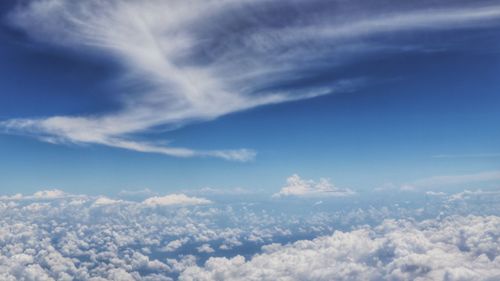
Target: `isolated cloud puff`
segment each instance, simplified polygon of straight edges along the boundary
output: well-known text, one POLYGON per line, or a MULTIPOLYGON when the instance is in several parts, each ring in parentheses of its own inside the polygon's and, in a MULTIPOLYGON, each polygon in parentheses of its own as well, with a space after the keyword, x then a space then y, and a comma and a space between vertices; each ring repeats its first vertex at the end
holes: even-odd
POLYGON ((104 196, 100 196, 94 201, 94 205, 97 206, 110 205, 123 203, 125 201, 121 200, 117 200, 109 198, 104 196))
POLYGON ((204 198, 194 197, 190 197, 184 194, 173 194, 160 197, 157 196, 151 197, 143 201, 143 204, 151 206, 161 206, 182 205, 196 205, 209 204, 213 202, 204 198))
POLYGON ((284 197, 289 196, 306 197, 329 196, 348 196, 353 195, 356 193, 351 190, 346 188, 342 189, 337 187, 330 183, 329 179, 322 178, 317 182, 311 180, 307 180, 301 179, 296 173, 286 179, 287 185, 281 188, 279 192, 274 194, 273 197, 284 197))
POLYGON ((179 280, 185 281, 220 280, 326 280, 482 280, 495 280, 500 278, 500 244, 498 240, 500 233, 500 218, 495 216, 485 217, 450 217, 444 220, 430 220, 419 223, 402 220, 389 220, 376 227, 366 227, 349 232, 336 232, 332 235, 309 240, 304 240, 286 245, 273 244, 263 247, 263 253, 255 256, 248 260, 241 256, 230 258, 210 258, 203 267, 193 266, 182 272, 179 280))

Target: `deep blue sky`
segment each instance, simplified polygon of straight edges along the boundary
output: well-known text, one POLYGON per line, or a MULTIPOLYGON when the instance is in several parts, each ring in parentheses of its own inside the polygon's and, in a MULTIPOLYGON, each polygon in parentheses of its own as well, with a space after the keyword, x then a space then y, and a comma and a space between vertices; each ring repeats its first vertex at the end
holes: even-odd
MULTIPOLYGON (((369 45, 356 51, 338 51, 336 42, 316 38, 300 43, 300 51, 309 54, 321 47, 321 56, 306 56, 284 75, 275 72, 266 79, 245 80, 233 87, 241 89, 249 85, 252 96, 267 95, 273 91, 293 91, 314 87, 330 88, 339 80, 355 81, 355 85, 331 94, 217 113, 208 117, 188 116, 174 122, 170 120, 137 130, 104 137, 132 138, 136 141, 152 143, 169 140, 169 145, 200 151, 251 149, 257 153, 254 159, 243 162, 203 156, 181 157, 156 153, 146 153, 69 137, 65 132, 54 135, 64 140, 51 143, 40 141, 40 136, 54 136, 52 129, 26 130, 12 127, 0 136, 0 184, 3 193, 29 193, 42 188, 58 188, 68 191, 94 194, 146 188, 161 192, 204 187, 262 189, 275 192, 289 175, 297 173, 306 178, 330 177, 336 185, 359 190, 371 190, 389 183, 399 185, 441 175, 468 175, 500 170, 500 19, 499 15, 476 22, 460 21, 436 24, 451 25, 441 29, 413 27, 372 33, 337 43, 342 47, 355 49, 359 45, 369 45)), ((116 92, 127 92, 128 96, 148 88, 140 83, 127 81, 124 67, 117 58, 103 51, 74 46, 77 38, 66 44, 64 38, 47 40, 33 35, 33 26, 12 19, 15 4, 3 7, 0 42, 0 119, 4 121, 18 119, 37 120, 54 116, 98 116, 121 110, 125 97, 116 92)), ((252 23, 242 21, 239 29, 229 20, 217 31, 228 34, 223 40, 252 27, 252 23)), ((209 57, 192 59, 186 65, 196 64, 200 69, 219 55, 217 47, 209 46, 215 50, 209 57)), ((461 4, 458 0, 428 9, 460 9, 461 4)), ((261 9, 247 11, 263 21, 269 16, 265 6, 261 9)), ((268 25, 279 28, 293 24, 284 17, 268 25)), ((370 12, 357 6, 358 13, 368 18, 384 11, 370 12)), ((402 8, 393 10, 404 16, 419 8, 402 8)), ((276 57, 281 48, 263 52, 265 56, 276 57)), ((206 29, 201 33, 207 38, 221 34, 206 29)), ((23 22, 42 14, 28 13, 23 22)), ((354 17, 344 21, 357 23, 362 19, 354 17)), ((486 1, 477 5, 477 9, 491 4, 486 1)), ((474 182, 475 187, 493 185, 474 182)), ((55 32, 51 26, 43 32, 55 32)), ((155 114, 165 114, 161 107, 155 114)), ((302 17, 309 19, 306 9, 302 17)), ((335 14, 334 6, 327 11, 335 14)))

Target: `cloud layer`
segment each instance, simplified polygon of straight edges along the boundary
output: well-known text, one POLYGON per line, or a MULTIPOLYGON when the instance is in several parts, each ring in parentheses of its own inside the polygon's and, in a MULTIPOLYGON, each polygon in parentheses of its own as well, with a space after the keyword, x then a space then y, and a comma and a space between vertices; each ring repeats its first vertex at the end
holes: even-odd
POLYGON ((336 232, 332 235, 318 238, 308 241, 299 241, 289 245, 271 244, 263 248, 264 253, 255 256, 247 261, 241 256, 230 258, 210 258, 203 267, 189 267, 181 275, 179 280, 189 281, 216 280, 368 280, 492 280, 500 278, 500 244, 497 239, 500 234, 500 217, 470 217, 451 217, 441 221, 431 220, 419 223, 389 220, 374 228, 366 227, 349 232, 336 232))
POLYGON ((282 277, 291 280, 486 280, 497 277, 500 250, 498 240, 500 233, 500 193, 496 191, 467 191, 451 195, 432 195, 417 204, 395 203, 385 200, 387 205, 377 205, 381 200, 374 200, 360 208, 350 201, 349 207, 342 206, 335 209, 338 202, 328 207, 329 201, 325 199, 322 205, 314 206, 307 202, 289 207, 287 203, 280 207, 279 202, 241 202, 225 204, 214 201, 207 205, 204 199, 178 195, 169 195, 144 201, 126 201, 101 196, 73 195, 56 190, 47 190, 30 195, 0 196, 0 280, 177 280, 278 280, 282 277), (169 205, 154 204, 154 208, 144 202, 160 200, 157 198, 168 198, 169 205), (198 204, 183 204, 187 201, 198 204))
POLYGON ((256 152, 250 149, 226 150, 200 150, 174 147, 160 143, 140 140, 134 135, 158 128, 174 129, 196 121, 211 120, 220 116, 260 106, 354 90, 362 81, 358 76, 345 79, 333 77, 321 81, 322 70, 343 64, 380 50, 396 52, 405 47, 395 39, 372 40, 387 33, 434 31, 461 28, 479 28, 496 24, 500 18, 500 7, 487 2, 464 5, 453 1, 444 6, 425 4, 412 7, 396 1, 381 1, 382 5, 365 8, 366 2, 293 1, 289 2, 256 0, 234 1, 230 0, 220 1, 88 1, 34 0, 13 10, 8 17, 12 25, 25 31, 34 40, 72 50, 73 54, 91 54, 97 58, 120 65, 122 69, 116 92, 112 94, 120 106, 120 110, 88 116, 58 116, 3 121, 1 125, 6 132, 33 135, 44 141, 56 143, 98 144, 149 153, 156 153, 180 157, 205 156, 241 161, 246 161, 255 157, 256 152))

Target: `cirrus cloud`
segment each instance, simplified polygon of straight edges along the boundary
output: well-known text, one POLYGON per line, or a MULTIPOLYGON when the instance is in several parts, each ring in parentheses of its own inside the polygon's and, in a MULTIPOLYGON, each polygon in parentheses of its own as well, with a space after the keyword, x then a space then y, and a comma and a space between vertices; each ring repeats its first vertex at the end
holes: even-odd
POLYGON ((488 2, 465 5, 437 5, 409 8, 398 1, 389 1, 367 16, 362 4, 355 1, 343 5, 318 5, 323 1, 293 1, 289 2, 254 0, 234 1, 132 1, 128 0, 96 1, 32 0, 12 10, 7 18, 12 25, 26 32, 33 40, 73 50, 74 55, 84 53, 111 60, 121 67, 119 86, 112 95, 120 106, 118 110, 91 115, 46 117, 3 120, 0 124, 4 132, 31 135, 50 143, 96 144, 148 153, 154 153, 180 157, 213 157, 238 161, 248 161, 256 157, 256 151, 246 148, 231 150, 209 150, 175 147, 158 142, 139 140, 136 135, 159 127, 173 129, 195 122, 212 120, 221 116, 261 106, 311 98, 334 93, 350 92, 364 83, 365 77, 338 78, 334 77, 321 82, 310 82, 297 86, 295 81, 304 81, 321 75, 321 69, 335 66, 364 54, 383 49, 395 51, 402 48, 400 42, 388 40, 382 44, 372 42, 370 38, 387 33, 433 31, 461 28, 474 28, 495 25, 500 18, 500 6, 488 2))

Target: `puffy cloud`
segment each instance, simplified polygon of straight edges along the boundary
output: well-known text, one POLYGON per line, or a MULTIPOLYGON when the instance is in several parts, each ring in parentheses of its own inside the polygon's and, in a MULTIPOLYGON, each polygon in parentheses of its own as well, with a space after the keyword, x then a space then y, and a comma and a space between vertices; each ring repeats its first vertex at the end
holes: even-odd
POLYGON ((40 199, 52 199, 64 197, 66 195, 63 191, 56 189, 52 190, 47 190, 35 192, 33 195, 33 198, 40 199))
POLYGON ((429 220, 418 223, 402 220, 389 220, 374 228, 366 227, 349 232, 336 231, 333 235, 321 237, 311 240, 303 240, 287 245, 273 244, 263 247, 263 253, 255 256, 248 260, 241 256, 230 258, 210 258, 203 267, 193 266, 182 272, 179 280, 319 280, 471 280, 493 280, 500 277, 500 245, 497 240, 500 230, 500 218, 495 216, 485 217, 452 217, 442 220, 429 220))
POLYGON ((211 253, 215 252, 213 248, 208 244, 202 244, 201 246, 197 247, 198 252, 203 253, 211 253))
POLYGON ((160 197, 157 196, 151 197, 143 201, 143 204, 151 206, 160 206, 181 205, 195 205, 208 204, 213 203, 209 200, 204 198, 194 197, 190 197, 184 194, 173 194, 160 197))
POLYGON ((335 209, 335 205, 324 199, 322 204, 314 206, 311 201, 296 200, 299 208, 289 208, 289 204, 280 208, 276 201, 179 205, 167 208, 154 208, 142 202, 129 202, 101 196, 67 196, 49 200, 40 198, 26 200, 0 199, 0 280, 136 280, 176 280, 178 276, 195 279, 237 279, 248 269, 250 277, 259 259, 264 263, 259 270, 265 271, 255 279, 278 275, 290 266, 287 262, 296 264, 295 269, 289 269, 290 278, 299 276, 303 280, 326 278, 344 273, 352 273, 352 279, 357 277, 383 276, 391 280, 415 279, 425 272, 428 280, 445 273, 449 280, 480 279, 495 272, 489 267, 498 262, 498 235, 500 207, 498 192, 475 190, 448 196, 426 196, 414 206, 387 202, 377 206, 378 200, 372 200, 373 206, 345 206, 335 209), (273 261, 268 256, 285 257, 283 252, 288 252, 287 260, 273 261), (293 243, 305 237, 321 238, 293 243), (211 259, 206 263, 208 256, 226 257, 226 259, 211 259), (292 243, 284 246, 274 243, 283 241, 292 243), (253 258, 233 258, 238 254, 253 258), (444 248, 448 255, 440 256, 444 248), (311 271, 304 270, 305 262, 311 271), (439 256, 444 261, 434 262, 439 256))
POLYGON ((119 200, 111 199, 107 197, 101 196, 94 201, 94 205, 98 206, 101 205, 109 205, 118 204, 123 202, 125 201, 119 200))
POLYGON ((5 200, 46 200, 59 199, 73 197, 85 197, 78 195, 70 194, 58 189, 52 189, 48 190, 44 190, 38 191, 34 193, 31 195, 24 195, 19 193, 11 196, 0 196, 0 199, 5 200))
POLYGON ((170 252, 175 251, 181 247, 187 242, 190 240, 186 238, 181 238, 183 239, 178 239, 171 241, 164 247, 160 250, 167 252, 170 252))
POLYGON ((300 178, 297 174, 295 174, 287 178, 287 185, 281 189, 278 193, 274 194, 273 197, 298 196, 314 197, 317 196, 349 196, 355 194, 353 190, 347 189, 343 189, 336 187, 327 179, 321 178, 317 183, 312 180, 304 180, 300 178))
POLYGON ((446 193, 440 192, 430 191, 428 191, 424 194, 431 196, 446 196, 446 193))

